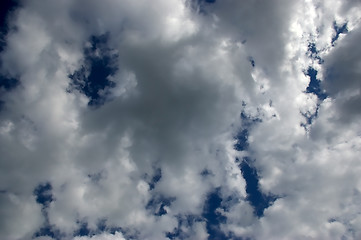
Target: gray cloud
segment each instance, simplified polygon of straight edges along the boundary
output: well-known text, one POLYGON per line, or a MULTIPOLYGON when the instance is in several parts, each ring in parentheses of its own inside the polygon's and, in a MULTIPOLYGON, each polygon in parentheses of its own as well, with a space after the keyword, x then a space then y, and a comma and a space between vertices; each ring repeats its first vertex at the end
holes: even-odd
POLYGON ((325 59, 324 79, 325 78, 324 84, 326 89, 335 100, 339 108, 340 114, 339 118, 345 121, 349 121, 357 117, 359 113, 360 93, 361 86, 359 80, 361 76, 360 68, 359 67, 361 63, 360 58, 360 51, 358 48, 358 42, 360 38, 360 27, 354 29, 349 33, 345 37, 325 59))
MULTIPOLYGON (((357 14, 360 9, 356 1, 340 2, 332 8, 328 1, 266 1, 217 1, 213 3, 202 3, 202 12, 187 1, 112 1, 43 1, 24 1, 11 20, 13 28, 6 37, 7 45, 1 55, 1 74, 18 79, 21 84, 10 91, 1 90, 4 105, 0 113, 0 190, 1 204, 0 237, 6 239, 169 239, 172 233, 183 239, 207 239, 210 234, 209 221, 203 215, 208 194, 218 188, 222 202, 215 212, 224 219, 217 227, 228 237, 248 237, 258 239, 357 239, 360 235, 360 166, 358 159, 360 150, 359 99, 360 86, 357 14), (76 88, 69 90, 72 80, 69 76, 83 67, 90 68, 92 63, 85 52, 92 47, 91 38, 107 35, 106 50, 96 46, 91 53, 93 57, 115 56, 112 63, 115 70, 106 79, 114 84, 96 93, 105 100, 101 104, 89 107, 90 96, 76 88), (252 166, 258 171, 260 193, 277 196, 277 200, 265 210, 263 217, 257 218, 251 203, 247 201, 246 185, 237 160, 244 157, 251 159, 252 166), (310 66, 318 70, 322 85, 330 96, 323 101, 305 91, 310 81, 304 73, 310 66), (335 20, 349 22, 350 32, 332 45, 332 27, 335 20), (248 130, 248 148, 238 153, 234 148, 236 134, 242 127, 248 130), (34 190, 46 183, 51 184, 51 199, 44 205, 34 190), (309 57, 308 44, 314 42, 324 63, 317 63, 309 57), (315 112, 317 116, 305 129, 305 115, 315 112), (75 236, 81 229, 82 223, 86 223, 87 236, 75 236)), ((87 81, 87 73, 82 80, 87 81)))

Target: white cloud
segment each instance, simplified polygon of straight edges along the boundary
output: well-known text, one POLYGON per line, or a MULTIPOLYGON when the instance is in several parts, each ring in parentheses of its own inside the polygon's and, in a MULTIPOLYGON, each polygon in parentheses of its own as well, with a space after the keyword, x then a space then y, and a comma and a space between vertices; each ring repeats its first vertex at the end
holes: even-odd
POLYGON ((2 239, 24 239, 34 237, 44 223, 59 231, 63 239, 167 239, 166 234, 179 231, 183 238, 208 239, 208 220, 202 216, 208 194, 218 187, 224 200, 216 212, 226 218, 218 227, 231 236, 242 236, 260 239, 322 239, 357 238, 361 235, 360 222, 361 181, 359 176, 360 128, 359 107, 360 89, 359 18, 360 6, 357 1, 217 1, 213 4, 203 3, 198 11, 192 7, 194 2, 177 0, 135 1, 43 1, 25 1, 12 19, 13 30, 6 36, 7 46, 1 54, 1 74, 19 79, 21 85, 10 91, 1 90, 4 105, 0 112, 0 182, 2 239), (116 84, 115 88, 102 89, 97 93, 106 100, 102 106, 88 106, 89 97, 75 89, 69 91, 70 75, 85 65, 90 75, 91 62, 83 51, 96 48, 92 54, 98 58, 113 55, 116 70, 108 79, 116 84), (258 172, 260 189, 264 194, 273 194, 279 197, 259 218, 255 217, 252 205, 247 201, 246 183, 235 159, 249 156, 258 172), (247 116, 258 119, 248 130, 249 149, 242 152, 235 152, 233 138, 242 126, 241 111, 247 116), (310 80, 304 73, 310 65, 316 70, 329 97, 323 101, 314 94, 305 92, 310 80), (48 182, 52 185, 53 201, 42 210, 34 195, 35 187, 48 182), (334 22, 341 23, 348 22, 350 32, 332 44, 334 22), (107 53, 90 41, 93 36, 106 36, 107 53), (314 43, 324 64, 309 57, 308 43, 314 43), (87 236, 73 236, 84 222, 91 234, 87 236), (154 208, 163 208, 166 214, 157 217, 149 203, 159 200, 154 208), (156 169, 161 169, 161 178, 151 184, 156 169), (309 124, 304 117, 316 113, 317 117, 309 124), (183 220, 190 216, 196 217, 192 220, 183 220))
POLYGON ((75 237, 74 240, 125 240, 125 239, 122 234, 123 233, 117 232, 114 234, 105 234, 105 233, 98 235, 90 237, 75 237))
POLYGON ((5 239, 13 240, 11 239, 31 238, 34 230, 38 228, 42 225, 41 207, 35 203, 35 198, 31 196, 27 197, 18 196, 14 194, 10 193, 4 193, 2 192, 0 196, 0 211, 1 215, 0 226, 0 238, 5 239))

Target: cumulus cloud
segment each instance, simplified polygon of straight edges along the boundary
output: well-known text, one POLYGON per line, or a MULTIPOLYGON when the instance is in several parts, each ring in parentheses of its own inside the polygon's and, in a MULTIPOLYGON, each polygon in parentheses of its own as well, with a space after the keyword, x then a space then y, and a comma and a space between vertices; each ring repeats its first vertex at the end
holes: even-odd
POLYGON ((356 120, 359 114, 360 92, 360 82, 359 80, 361 75, 360 68, 360 63, 361 65, 359 50, 357 46, 357 43, 361 35, 360 26, 354 29, 340 42, 336 46, 325 59, 325 66, 323 75, 325 79, 324 84, 326 89, 333 98, 335 98, 335 104, 338 106, 340 114, 339 119, 347 122, 348 121, 356 120))
POLYGON ((9 29, 4 38, 6 44, 1 54, 0 163, 1 239, 234 239, 239 238, 262 239, 356 239, 361 236, 360 221, 361 185, 359 156, 360 149, 360 52, 358 44, 360 37, 360 4, 356 1, 259 1, 189 1, 183 0, 129 1, 21 1, 6 23, 9 29), (17 85, 9 88, 6 79, 16 79, 17 85), (347 31, 341 31, 340 26, 347 26, 347 31))

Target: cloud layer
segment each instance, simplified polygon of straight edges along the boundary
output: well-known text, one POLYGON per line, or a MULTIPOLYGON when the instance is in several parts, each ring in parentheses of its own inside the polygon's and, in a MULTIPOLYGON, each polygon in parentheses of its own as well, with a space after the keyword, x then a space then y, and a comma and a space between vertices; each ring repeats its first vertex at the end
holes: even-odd
POLYGON ((359 239, 361 235, 361 172, 360 67, 361 6, 358 1, 232 1, 155 0, 151 1, 114 0, 96 1, 31 1, 21 1, 18 8, 8 14, 4 48, 1 53, 0 120, 0 239, 13 239, 257 239, 359 239))

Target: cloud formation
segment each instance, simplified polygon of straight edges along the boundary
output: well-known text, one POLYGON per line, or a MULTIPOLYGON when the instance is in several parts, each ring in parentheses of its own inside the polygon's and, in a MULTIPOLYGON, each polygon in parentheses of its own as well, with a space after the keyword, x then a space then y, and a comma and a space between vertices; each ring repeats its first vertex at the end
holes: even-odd
POLYGON ((359 239, 361 235, 360 120, 360 19, 361 7, 358 1, 233 1, 156 0, 152 1, 113 0, 97 1, 31 1, 19 1, 19 6, 8 14, 1 58, 0 111, 0 239, 10 239, 223 239, 359 239))

